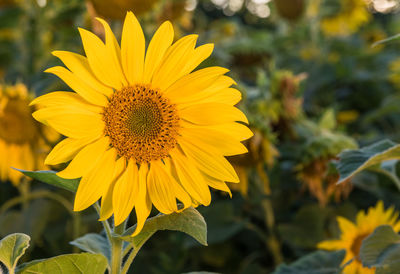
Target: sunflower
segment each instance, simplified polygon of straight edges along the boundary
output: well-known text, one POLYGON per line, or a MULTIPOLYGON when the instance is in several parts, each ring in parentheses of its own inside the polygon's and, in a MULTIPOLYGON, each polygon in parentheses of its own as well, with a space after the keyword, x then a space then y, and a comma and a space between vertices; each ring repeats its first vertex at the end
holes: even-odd
POLYGON ((371 15, 368 11, 367 6, 365 0, 340 0, 340 7, 338 13, 334 15, 323 18, 321 24, 322 31, 329 36, 347 36, 352 34, 357 31, 360 27, 371 19, 371 15))
POLYGON ((202 61, 209 57, 213 49, 213 44, 206 44, 195 48, 197 35, 188 35, 173 43, 174 32, 170 21, 164 22, 155 33, 145 52, 145 39, 140 24, 132 12, 128 12, 124 23, 120 47, 109 26, 103 19, 98 19, 104 27, 106 36, 104 44, 94 33, 79 28, 86 56, 64 51, 53 52, 68 68, 57 66, 45 71, 55 74, 70 86, 76 93, 60 91, 49 93, 31 102, 45 106, 33 114, 34 118, 50 126, 68 138, 57 144, 46 159, 45 164, 56 164, 72 160, 66 168, 57 174, 63 178, 81 178, 74 204, 74 211, 84 210, 101 198, 100 220, 108 219, 113 213, 115 225, 121 224, 135 208, 138 224, 134 235, 139 233, 153 206, 166 215, 178 211, 177 199, 183 204, 182 208, 210 204, 211 199, 209 187, 231 193, 225 182, 239 182, 238 176, 225 157, 248 152, 241 142, 251 137, 252 133, 245 124, 248 123, 246 116, 234 106, 241 100, 241 93, 230 86, 236 83, 226 75, 227 69, 220 67, 209 67, 192 72, 202 61))
POLYGON ((335 250, 346 249, 346 255, 343 261, 343 265, 353 259, 355 259, 346 266, 343 271, 344 274, 362 274, 375 273, 375 269, 364 267, 361 262, 359 256, 362 241, 372 233, 378 226, 385 225, 390 225, 395 232, 399 232, 400 228, 399 213, 394 211, 393 206, 386 210, 385 210, 382 201, 379 201, 375 207, 369 208, 367 213, 361 211, 357 214, 355 223, 352 222, 342 217, 337 217, 337 221, 342 234, 340 240, 334 240, 324 241, 318 244, 318 249, 335 250))
POLYGON ((25 85, 21 84, 14 85, 0 85, 0 180, 5 181, 10 180, 14 185, 18 185, 23 174, 11 168, 12 167, 28 170, 39 169, 45 168, 42 164, 46 154, 50 149, 45 139, 54 140, 57 136, 32 118, 31 113, 31 109, 28 105, 31 98, 25 85))

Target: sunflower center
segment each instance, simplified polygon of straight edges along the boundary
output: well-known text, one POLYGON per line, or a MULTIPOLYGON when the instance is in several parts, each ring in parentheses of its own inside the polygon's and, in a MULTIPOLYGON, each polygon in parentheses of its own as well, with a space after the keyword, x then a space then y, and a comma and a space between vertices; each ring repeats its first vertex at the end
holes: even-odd
POLYGON ((28 106, 29 102, 25 100, 11 98, 6 101, 3 107, 0 101, 0 139, 2 139, 8 143, 22 144, 31 142, 35 140, 39 134, 37 122, 32 118, 30 109, 28 106))
POLYGON ((147 85, 136 85, 123 88, 115 92, 108 105, 104 110, 103 115, 103 119, 105 123, 105 134, 109 136, 111 141, 111 145, 115 148, 120 156, 129 159, 133 158, 137 163, 148 162, 164 158, 168 156, 170 150, 174 148, 177 142, 176 137, 178 136, 179 124, 179 119, 175 105, 171 104, 168 99, 163 97, 159 91, 147 85))
POLYGON ((350 249, 355 256, 356 257, 355 259, 359 261, 361 261, 360 256, 360 251, 362 243, 362 241, 370 234, 360 234, 362 235, 358 235, 354 240, 350 248, 350 249))

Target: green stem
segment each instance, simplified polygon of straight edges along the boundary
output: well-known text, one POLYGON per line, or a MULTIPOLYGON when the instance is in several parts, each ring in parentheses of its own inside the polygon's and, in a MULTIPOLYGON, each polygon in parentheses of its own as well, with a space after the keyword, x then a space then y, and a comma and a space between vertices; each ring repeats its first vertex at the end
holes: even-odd
POLYGON ((274 265, 278 265, 283 262, 283 256, 281 250, 281 246, 277 236, 275 232, 275 219, 273 207, 271 199, 271 191, 269 179, 267 175, 264 170, 264 166, 262 162, 256 166, 257 173, 264 185, 260 186, 262 190, 268 197, 267 199, 263 199, 262 204, 261 202, 265 215, 265 223, 269 233, 269 237, 266 240, 265 244, 272 254, 274 261, 274 265))
POLYGON ((73 216, 74 215, 74 211, 72 209, 72 204, 66 199, 62 196, 51 192, 45 191, 37 191, 35 192, 30 192, 23 196, 22 195, 9 200, 2 205, 0 209, 0 215, 7 211, 10 208, 18 204, 23 203, 27 201, 35 199, 44 198, 50 199, 56 201, 62 205, 63 205, 66 210, 73 216))
POLYGON ((126 221, 114 228, 114 232, 115 236, 111 238, 111 274, 121 274, 121 270, 122 260, 123 259, 122 254, 123 240, 119 238, 119 235, 123 234, 125 230, 126 221))
POLYGON ((30 182, 25 178, 27 177, 23 177, 20 182, 20 183, 17 187, 20 193, 21 198, 23 199, 21 203, 22 203, 22 207, 25 209, 28 207, 29 201, 28 197, 30 192, 30 182))
POLYGON ((134 259, 138 253, 141 247, 140 245, 139 247, 135 248, 134 247, 132 251, 129 255, 123 266, 121 274, 127 274, 128 271, 134 259))
MULTIPOLYGON (((75 212, 74 212, 72 216, 72 223, 73 227, 72 232, 72 237, 73 239, 77 239, 80 235, 81 220, 80 215, 79 213, 75 212)), ((73 246, 72 251, 73 253, 77 253, 79 252, 79 248, 77 246, 73 246)))
MULTIPOLYGON (((106 219, 105 221, 101 221, 105 230, 107 237, 108 240, 111 246, 112 237, 111 230, 111 228, 108 221, 106 219)), ((100 218, 100 211, 101 209, 98 203, 99 202, 97 202, 93 205, 95 209, 99 216, 100 218)))

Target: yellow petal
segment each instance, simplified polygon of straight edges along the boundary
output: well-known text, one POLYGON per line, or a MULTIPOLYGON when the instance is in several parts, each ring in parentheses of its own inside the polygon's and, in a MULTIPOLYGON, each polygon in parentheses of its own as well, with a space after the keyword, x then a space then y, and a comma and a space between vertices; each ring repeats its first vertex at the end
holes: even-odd
POLYGON ((246 140, 250 138, 254 135, 252 131, 245 125, 238 123, 234 122, 230 123, 213 125, 202 126, 194 125, 194 124, 183 121, 182 126, 186 128, 207 128, 212 129, 221 133, 229 135, 229 138, 231 138, 238 141, 242 141, 246 140))
POLYGON ((109 142, 108 138, 101 138, 95 142, 88 145, 79 152, 70 163, 64 170, 57 173, 57 175, 63 178, 70 179, 79 178, 87 174, 93 167, 95 163, 104 153, 109 146, 109 142))
POLYGON ((346 247, 341 240, 327 240, 329 241, 324 241, 318 244, 318 249, 333 250, 338 250, 346 248, 346 247))
POLYGON ((99 138, 101 136, 94 136, 81 139, 77 139, 67 138, 58 143, 52 150, 48 155, 45 160, 45 165, 54 165, 67 162, 71 160, 82 148, 99 138))
POLYGON ((200 93, 211 85, 222 75, 230 71, 221 67, 209 67, 207 68, 201 69, 187 75, 181 78, 169 87, 165 92, 166 96, 171 99, 172 102, 176 104, 185 102, 187 97, 195 96, 200 93))
POLYGON ((115 64, 115 56, 113 52, 111 47, 115 47, 111 38, 107 46, 94 34, 89 31, 85 30, 81 28, 78 28, 81 36, 83 46, 91 69, 97 78, 101 81, 106 85, 111 87, 115 89, 120 89, 122 86, 123 78, 119 71, 115 71, 118 64, 115 64))
POLYGON ((123 87, 123 86, 127 86, 128 83, 122 69, 121 62, 121 50, 119 45, 109 25, 106 21, 102 19, 97 17, 96 19, 103 25, 105 32, 105 36, 106 44, 105 42, 106 55, 106 59, 105 59, 110 66, 108 69, 111 69, 114 73, 114 75, 120 82, 118 86, 115 86, 115 88, 119 89, 123 87))
POLYGON ((228 123, 238 121, 248 123, 248 121, 245 115, 238 108, 224 104, 216 103, 205 103, 191 106, 186 108, 179 111, 180 117, 190 122, 201 125, 211 125, 228 123))
POLYGON ((215 189, 223 191, 228 193, 231 198, 232 198, 232 194, 229 188, 225 182, 211 177, 205 174, 202 175, 206 177, 206 182, 207 182, 209 186, 215 189))
POLYGON ((107 98, 102 94, 97 91, 83 81, 74 74, 65 68, 60 66, 56 66, 48 69, 44 72, 55 74, 69 86, 77 93, 90 103, 101 106, 106 106, 108 102, 107 98))
POLYGON ((162 61, 160 66, 156 70, 153 77, 152 82, 153 86, 165 90, 173 83, 184 75, 186 74, 183 70, 187 62, 192 56, 197 39, 198 35, 189 35, 182 38, 173 44, 167 51, 162 61))
POLYGON ((161 173, 162 176, 166 176, 164 180, 169 181, 172 183, 170 185, 175 197, 183 204, 183 208, 179 209, 178 210, 177 212, 183 211, 185 209, 191 206, 192 206, 192 200, 191 196, 187 193, 180 183, 175 179, 178 177, 173 176, 172 173, 172 164, 170 159, 166 157, 163 161, 164 165, 161 164, 161 168, 162 168, 167 172, 161 173))
POLYGON ((237 140, 229 138, 229 135, 216 131, 212 129, 202 128, 182 128, 180 132, 183 137, 191 140, 198 145, 202 147, 206 150, 214 151, 225 156, 231 156, 248 152, 247 148, 237 140))
POLYGON ((74 106, 78 108, 82 108, 92 112, 99 113, 103 111, 102 107, 91 104, 84 100, 77 93, 71 92, 58 91, 52 92, 38 97, 31 102, 30 105, 38 105, 41 107, 51 107, 70 106, 74 106))
POLYGON ((1 138, 0 141, 0 152, 2 156, 1 158, 0 156, 0 180, 2 181, 6 181, 7 179, 9 167, 8 158, 9 160, 9 151, 8 146, 1 138))
POLYGON ((138 195, 139 190, 138 183, 138 170, 135 161, 131 159, 126 170, 120 177, 116 183, 114 188, 112 201, 114 213, 114 221, 116 227, 125 220, 126 220, 133 208, 138 195))
POLYGON ((95 203, 105 193, 112 181, 113 176, 116 163, 116 158, 117 154, 115 149, 111 148, 103 154, 101 156, 92 169, 86 174, 82 178, 80 182, 76 193, 74 205, 74 211, 80 211, 85 209, 95 203))
POLYGON ((132 12, 128 12, 126 16, 124 24, 122 33, 121 48, 121 60, 124 71, 127 79, 130 84, 141 83, 143 76, 144 65, 145 47, 145 40, 143 32, 141 27, 136 17, 132 12))
POLYGON ((165 214, 169 214, 174 212, 178 210, 176 202, 176 198, 171 188, 171 183, 168 179, 168 176, 165 175, 165 169, 160 165, 164 165, 158 161, 152 161, 150 167, 147 183, 147 189, 151 200, 155 207, 161 212, 165 214))
POLYGON ((154 72, 159 66, 165 53, 172 43, 174 35, 172 24, 168 20, 160 26, 154 35, 148 47, 145 59, 144 72, 144 77, 143 82, 150 83, 153 76, 154 72))
POLYGON ((206 44, 196 48, 190 59, 187 60, 184 68, 182 71, 182 75, 186 75, 186 74, 190 73, 206 59, 210 56, 214 48, 214 44, 206 44))
POLYGON ((185 190, 197 201, 206 206, 210 205, 211 199, 211 195, 208 186, 200 172, 194 165, 191 160, 184 155, 177 149, 170 152, 170 156, 176 168, 177 173, 180 181, 185 190))
POLYGON ((103 134, 104 126, 101 116, 93 113, 84 113, 84 110, 80 109, 76 109, 76 113, 69 113, 62 108, 55 107, 53 108, 47 108, 41 109, 33 113, 32 116, 37 120, 41 122, 54 128, 55 130, 64 135, 72 138, 77 139, 85 138, 89 136, 99 136, 103 134), (56 113, 54 111, 60 111, 56 113))
POLYGON ((234 182, 239 182, 239 179, 235 171, 228 161, 222 156, 217 154, 213 154, 209 151, 207 151, 199 147, 195 144, 190 141, 185 139, 180 139, 179 143, 184 152, 187 156, 192 158, 197 167, 209 176, 219 179, 223 181, 234 182))
POLYGON ((339 225, 340 230, 343 232, 351 232, 357 230, 357 228, 354 223, 353 223, 347 219, 343 217, 339 216, 337 217, 337 221, 339 225))
POLYGON ((92 71, 90 67, 86 57, 82 56, 82 55, 71 52, 65 51, 53 51, 52 54, 60 59, 67 67, 71 72, 83 81, 88 85, 92 87, 93 89, 106 96, 109 97, 113 94, 113 90, 109 87, 100 82, 95 76, 92 71))
POLYGON ((113 192, 115 184, 120 177, 123 172, 126 168, 126 162, 125 158, 121 157, 116 162, 113 176, 112 181, 107 190, 102 197, 101 204, 100 216, 99 221, 103 221, 111 217, 113 213, 113 207, 112 202, 113 192))
POLYGON ((138 179, 139 191, 137 199, 135 203, 135 208, 137 219, 136 229, 132 235, 133 237, 139 234, 143 227, 147 218, 151 212, 152 206, 151 200, 148 194, 147 188, 147 184, 148 170, 147 164, 141 164, 139 170, 139 181, 138 179))

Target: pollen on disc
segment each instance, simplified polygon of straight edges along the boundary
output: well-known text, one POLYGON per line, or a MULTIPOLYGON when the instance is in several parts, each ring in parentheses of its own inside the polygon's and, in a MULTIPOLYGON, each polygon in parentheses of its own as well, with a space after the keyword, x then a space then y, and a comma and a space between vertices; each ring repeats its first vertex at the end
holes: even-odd
POLYGON ((105 134, 109 136, 111 144, 117 151, 120 156, 129 159, 133 158, 138 163, 147 162, 160 159, 167 157, 171 149, 176 146, 179 127, 179 119, 175 105, 171 104, 168 99, 163 97, 159 91, 147 85, 136 85, 123 88, 115 92, 108 105, 104 108, 103 117, 105 124, 105 134))

